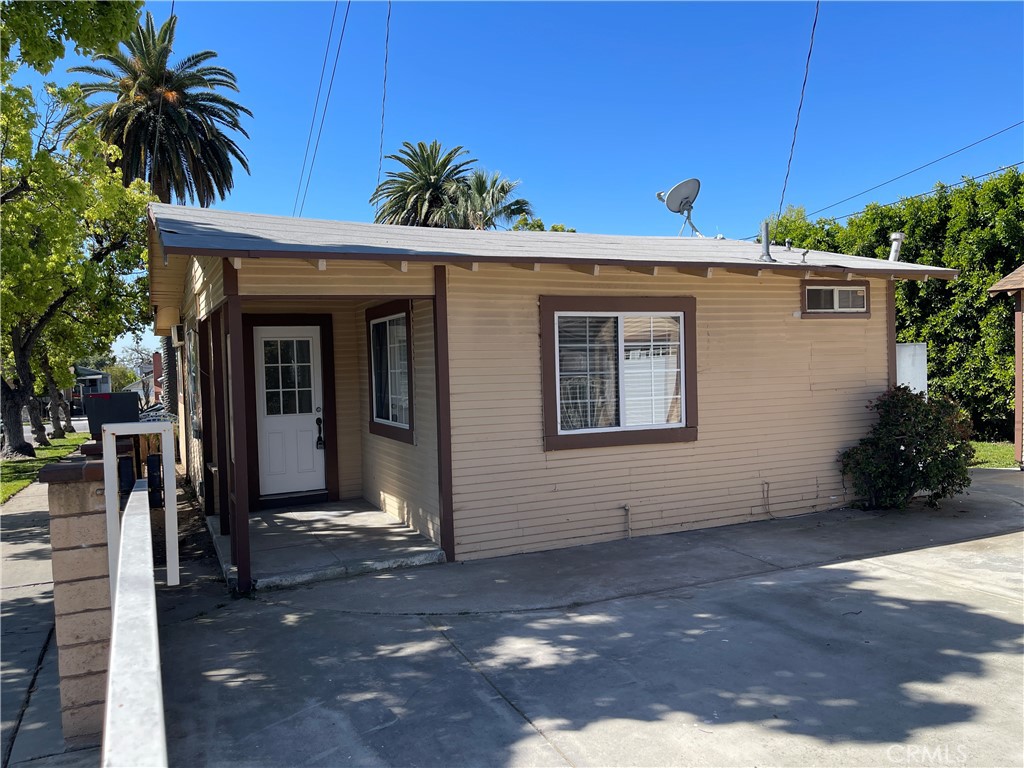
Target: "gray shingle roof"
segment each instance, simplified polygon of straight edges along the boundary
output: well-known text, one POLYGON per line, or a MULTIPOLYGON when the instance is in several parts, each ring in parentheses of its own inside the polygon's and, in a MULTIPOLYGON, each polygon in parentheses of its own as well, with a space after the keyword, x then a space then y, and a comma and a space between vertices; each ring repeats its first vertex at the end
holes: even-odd
POLYGON ((164 253, 252 257, 283 257, 427 261, 440 262, 508 262, 611 264, 630 266, 755 267, 767 269, 830 269, 867 275, 952 279, 956 270, 816 251, 788 250, 778 245, 771 248, 776 265, 760 261, 760 244, 729 239, 605 235, 574 233, 454 230, 347 222, 240 213, 153 203, 149 209, 164 253))

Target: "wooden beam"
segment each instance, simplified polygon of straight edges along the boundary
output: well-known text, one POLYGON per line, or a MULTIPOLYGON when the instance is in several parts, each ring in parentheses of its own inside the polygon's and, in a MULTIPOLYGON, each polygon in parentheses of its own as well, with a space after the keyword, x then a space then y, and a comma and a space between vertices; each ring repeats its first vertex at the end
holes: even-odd
POLYGON ((388 266, 400 272, 406 273, 408 271, 409 261, 389 261, 385 262, 388 266))
POLYGON ((654 266, 633 266, 627 265, 626 267, 627 271, 652 276, 656 276, 658 267, 654 266))
POLYGON ((571 270, 595 277, 599 275, 600 266, 596 264, 591 265, 568 265, 571 270))
POLYGON ((242 258, 238 257, 231 257, 230 261, 235 270, 240 270, 242 266, 242 258))
POLYGON ((677 271, 681 273, 702 278, 712 278, 715 269, 711 267, 703 268, 677 267, 677 271))
POLYGON ((250 446, 247 431, 245 379, 252 373, 245 369, 241 305, 238 296, 229 296, 226 303, 227 322, 230 338, 227 352, 230 360, 231 380, 231 417, 234 451, 232 460, 234 501, 231 525, 234 557, 236 568, 238 591, 244 594, 252 590, 249 529, 249 470, 250 446))
POLYGON ((319 271, 326 271, 326 259, 307 259, 306 261, 312 266, 313 266, 319 271))
POLYGON ((511 267, 528 271, 536 272, 540 272, 540 263, 535 263, 513 262, 509 264, 511 267))
POLYGON ((475 262, 467 263, 453 263, 453 266, 458 267, 464 269, 468 271, 475 272, 479 271, 479 263, 475 262))

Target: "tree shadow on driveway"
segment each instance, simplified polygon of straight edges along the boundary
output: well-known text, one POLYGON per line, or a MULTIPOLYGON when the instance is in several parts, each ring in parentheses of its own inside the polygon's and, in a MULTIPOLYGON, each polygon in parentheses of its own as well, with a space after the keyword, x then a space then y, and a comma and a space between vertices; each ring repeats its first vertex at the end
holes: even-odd
POLYGON ((1004 764, 1020 758, 1020 603, 980 591, 958 592, 956 584, 904 575, 877 560, 772 573, 651 596, 619 599, 574 610, 455 616, 372 616, 243 600, 218 615, 167 630, 165 658, 174 653, 174 672, 164 672, 173 763, 239 764, 478 765, 545 764, 700 764, 821 763, 828 749, 853 750, 883 762, 884 748, 942 734, 969 749, 973 764, 1004 764))

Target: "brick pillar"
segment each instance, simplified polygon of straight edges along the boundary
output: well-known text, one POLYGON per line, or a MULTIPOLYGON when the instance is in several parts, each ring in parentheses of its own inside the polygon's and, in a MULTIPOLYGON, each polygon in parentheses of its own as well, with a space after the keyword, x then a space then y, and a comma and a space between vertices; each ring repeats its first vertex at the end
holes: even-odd
POLYGON ((56 641, 58 649, 62 727, 65 741, 81 746, 100 742, 103 724, 111 619, 108 557, 102 463, 78 461, 47 465, 41 472, 40 481, 48 483, 56 641))

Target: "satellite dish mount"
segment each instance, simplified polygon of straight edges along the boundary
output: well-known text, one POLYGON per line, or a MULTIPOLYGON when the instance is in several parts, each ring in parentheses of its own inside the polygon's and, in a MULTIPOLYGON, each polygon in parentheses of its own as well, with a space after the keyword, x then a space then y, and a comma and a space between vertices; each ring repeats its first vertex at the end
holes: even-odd
POLYGON ((665 204, 669 211, 685 216, 685 221, 679 232, 680 237, 688 224, 695 235, 700 238, 704 237, 693 224, 691 215, 693 204, 700 190, 700 183, 698 179, 691 178, 676 185, 666 193, 662 192, 656 193, 657 198, 665 204))

